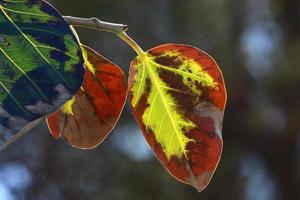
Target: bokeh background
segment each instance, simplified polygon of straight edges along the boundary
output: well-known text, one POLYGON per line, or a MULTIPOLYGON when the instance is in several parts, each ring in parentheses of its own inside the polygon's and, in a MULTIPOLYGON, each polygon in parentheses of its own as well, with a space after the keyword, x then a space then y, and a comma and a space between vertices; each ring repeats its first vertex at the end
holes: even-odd
MULTIPOLYGON (((153 155, 136 126, 127 106, 117 127, 102 145, 90 151, 82 151, 70 147, 63 142, 52 138, 43 123, 0 154, 0 200, 155 200, 295 200, 300 199, 300 80, 300 0, 125 0, 50 0, 63 14, 84 17, 95 16, 103 20, 128 24, 129 28, 128 33, 145 49, 169 42, 190 44, 205 50, 216 59, 222 70, 227 84, 228 100, 224 123, 224 154, 215 175, 207 189, 201 193, 197 193, 193 188, 178 182, 168 174, 153 155)), ((129 64, 135 55, 131 49, 113 34, 80 29, 78 31, 82 42, 89 45, 123 68, 127 73, 129 64)))

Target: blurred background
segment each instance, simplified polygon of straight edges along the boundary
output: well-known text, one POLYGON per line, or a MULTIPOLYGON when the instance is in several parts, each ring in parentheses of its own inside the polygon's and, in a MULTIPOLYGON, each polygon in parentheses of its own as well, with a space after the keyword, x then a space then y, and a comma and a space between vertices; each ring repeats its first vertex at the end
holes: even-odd
MULTIPOLYGON (((64 15, 87 17, 94 16, 106 21, 129 24, 128 32, 145 50, 164 43, 183 43, 193 45, 206 51, 216 59, 222 69, 228 90, 228 101, 223 130, 224 142, 224 153, 215 175, 207 189, 199 194, 191 187, 178 182, 169 175, 153 155, 136 126, 127 106, 117 127, 101 146, 89 151, 82 151, 70 147, 62 141, 53 139, 50 135, 44 122, 0 154, 0 200, 167 200, 300 200, 300 121, 300 69, 299 65, 300 59, 300 0, 294 0, 121 0, 51 0, 50 2, 64 15)), ((87 30, 77 29, 82 42, 89 45, 123 68, 127 73, 130 62, 136 54, 130 48, 113 34, 87 30)))

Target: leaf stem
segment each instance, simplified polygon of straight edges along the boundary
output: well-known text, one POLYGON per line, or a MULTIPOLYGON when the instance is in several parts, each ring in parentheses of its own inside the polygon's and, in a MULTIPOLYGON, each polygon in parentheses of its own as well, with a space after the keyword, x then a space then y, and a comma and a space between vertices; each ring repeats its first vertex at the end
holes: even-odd
POLYGON ((104 31, 115 33, 117 33, 116 34, 127 30, 128 26, 126 25, 113 23, 107 22, 102 21, 94 17, 90 18, 84 18, 69 16, 63 16, 64 20, 70 25, 75 26, 89 28, 104 31))
POLYGON ((117 32, 117 36, 127 43, 130 47, 131 46, 138 55, 139 56, 142 58, 146 56, 145 52, 142 49, 131 37, 127 35, 125 31, 123 31, 118 33, 117 32))
POLYGON ((114 33, 120 38, 124 41, 130 46, 131 46, 138 55, 143 58, 146 54, 145 53, 139 45, 131 38, 127 35, 125 31, 127 30, 128 26, 126 25, 113 23, 107 22, 102 21, 94 17, 90 18, 84 18, 69 16, 63 16, 64 20, 70 25, 75 26, 88 28, 97 30, 110 32, 114 33))

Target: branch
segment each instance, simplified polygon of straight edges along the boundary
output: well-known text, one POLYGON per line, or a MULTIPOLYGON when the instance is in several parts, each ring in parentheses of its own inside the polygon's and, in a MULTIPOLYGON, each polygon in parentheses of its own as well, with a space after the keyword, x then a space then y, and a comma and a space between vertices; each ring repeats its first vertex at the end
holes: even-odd
POLYGON ((26 134, 30 132, 29 131, 35 127, 45 119, 45 117, 44 117, 37 119, 33 121, 28 124, 19 132, 5 141, 4 143, 0 145, 0 153, 4 150, 9 146, 14 143, 26 134))
POLYGON ((90 18, 84 18, 69 16, 63 16, 64 20, 70 25, 75 26, 88 28, 93 29, 115 33, 116 35, 124 41, 135 50, 136 53, 140 56, 144 56, 144 51, 139 47, 137 43, 128 36, 125 31, 126 31, 128 27, 127 25, 112 23, 102 21, 94 17, 90 18))
POLYGON ((117 34, 121 32, 126 31, 128 27, 127 25, 112 23, 102 21, 94 17, 90 18, 83 18, 68 16, 63 16, 64 20, 70 25, 74 26, 83 27, 99 30, 115 33, 117 34))

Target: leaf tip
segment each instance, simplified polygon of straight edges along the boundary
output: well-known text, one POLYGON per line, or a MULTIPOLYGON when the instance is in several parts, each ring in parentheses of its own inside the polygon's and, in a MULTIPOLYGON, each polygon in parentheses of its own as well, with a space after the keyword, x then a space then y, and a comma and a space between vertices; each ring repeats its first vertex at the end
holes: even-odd
POLYGON ((187 182, 196 189, 198 193, 202 192, 208 185, 213 175, 213 172, 211 171, 205 171, 207 172, 203 172, 200 176, 196 176, 193 174, 188 177, 187 182))

